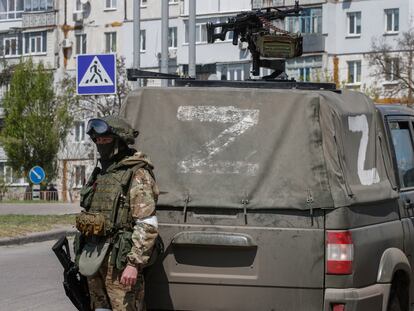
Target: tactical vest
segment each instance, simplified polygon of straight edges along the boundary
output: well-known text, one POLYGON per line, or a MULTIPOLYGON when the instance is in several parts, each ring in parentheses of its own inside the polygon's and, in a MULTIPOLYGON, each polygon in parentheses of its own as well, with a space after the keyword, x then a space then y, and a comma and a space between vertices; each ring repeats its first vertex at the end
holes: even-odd
POLYGON ((88 182, 81 191, 81 206, 85 208, 87 212, 94 214, 100 214, 104 216, 105 220, 105 236, 113 235, 117 231, 121 229, 129 231, 133 229, 134 223, 130 209, 129 200, 129 191, 132 181, 132 177, 138 169, 143 168, 147 170, 152 176, 152 170, 146 162, 142 161, 133 166, 129 167, 109 168, 105 174, 101 174, 97 173, 93 174, 88 182))

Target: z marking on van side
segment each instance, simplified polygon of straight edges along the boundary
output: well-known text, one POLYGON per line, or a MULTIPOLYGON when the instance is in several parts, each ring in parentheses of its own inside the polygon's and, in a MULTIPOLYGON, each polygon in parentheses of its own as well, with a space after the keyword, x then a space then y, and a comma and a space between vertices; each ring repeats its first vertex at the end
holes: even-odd
POLYGON ((368 143, 369 133, 369 128, 367 119, 366 115, 360 115, 356 116, 348 117, 349 130, 352 132, 362 132, 362 135, 359 147, 358 154, 357 168, 358 172, 358 176, 362 185, 370 185, 381 182, 377 170, 378 169, 374 168, 367 170, 364 169, 365 162, 368 143))
POLYGON ((179 106, 177 113, 177 119, 184 122, 193 121, 203 122, 230 123, 232 125, 224 130, 214 139, 204 144, 200 149, 186 157, 178 163, 178 171, 182 173, 207 174, 239 174, 251 176, 256 176, 260 164, 254 163, 248 163, 244 161, 215 161, 212 159, 216 156, 231 144, 235 142, 236 138, 242 135, 249 129, 258 124, 259 116, 259 109, 240 109, 233 106, 222 107, 208 106, 179 106))

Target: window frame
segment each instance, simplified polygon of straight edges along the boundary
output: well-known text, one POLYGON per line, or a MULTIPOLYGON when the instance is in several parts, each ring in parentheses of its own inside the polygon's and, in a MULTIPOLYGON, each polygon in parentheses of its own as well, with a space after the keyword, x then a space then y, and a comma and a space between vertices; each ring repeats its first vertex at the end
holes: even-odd
POLYGON ((38 32, 32 32, 24 33, 23 36, 23 49, 22 54, 25 55, 43 55, 47 54, 47 31, 42 31, 38 32), (39 41, 40 43, 40 51, 37 51, 37 45, 39 41), (44 39, 45 37, 46 41, 45 43, 44 39), (29 44, 27 48, 27 43, 29 44), (34 47, 34 52, 33 50, 34 47), (42 49, 45 48, 44 50, 42 49), (28 52, 25 51, 27 50, 28 52))
POLYGON ((87 53, 87 34, 83 33, 78 33, 80 34, 75 34, 76 49, 75 51, 76 55, 88 54, 87 53))
POLYGON ((391 151, 392 162, 395 174, 395 180, 398 185, 398 190, 401 192, 409 192, 414 190, 414 186, 408 187, 402 187, 401 182, 400 176, 400 172, 398 166, 396 152, 392 136, 391 130, 390 123, 395 122, 408 122, 411 141, 412 146, 414 151, 414 117, 409 115, 389 115, 384 117, 384 120, 387 126, 386 125, 388 139, 391 151))
POLYGON ((361 11, 357 11, 353 12, 348 12, 347 15, 347 37, 360 37, 362 32, 362 15, 361 11), (351 33, 351 18, 353 17, 355 18, 354 22, 354 26, 351 33), (359 33, 358 30, 358 16, 359 18, 359 33))
POLYGON ((146 52, 146 29, 141 29, 140 32, 140 52, 146 52))
POLYGON ((82 188, 84 184, 84 181, 86 181, 86 166, 81 164, 77 165, 74 165, 74 179, 73 188, 82 188), (78 173, 79 171, 79 175, 78 173))
POLYGON ((105 52, 108 53, 116 53, 117 49, 117 33, 116 31, 112 31, 110 32, 106 32, 104 33, 105 37, 105 52), (109 37, 109 49, 108 47, 108 43, 107 41, 109 37), (114 47, 116 48, 113 48, 114 47))
POLYGON ((385 19, 384 32, 386 34, 398 34, 400 29, 400 19, 399 8, 392 8, 388 9, 384 9, 384 21, 385 19), (388 30, 388 19, 390 15, 391 17, 391 30, 388 30), (395 25, 396 15, 398 15, 398 20, 397 18, 398 23, 397 26, 397 30, 394 29, 396 28, 395 25))
POLYGON ((385 79, 386 83, 392 83, 398 81, 395 77, 395 76, 399 74, 400 69, 400 65, 399 58, 397 57, 391 57, 388 62, 385 63, 386 68, 387 72, 389 67, 390 68, 389 73, 385 73, 385 79), (389 78, 386 77, 389 76, 389 78))
MULTIPOLYGON (((196 44, 206 44, 207 42, 206 26, 207 22, 202 22, 200 23, 196 23, 196 44), (205 31, 204 30, 205 36, 205 41, 197 41, 197 33, 198 33, 201 40, 203 36, 203 32, 202 29, 204 25, 205 31)), ((188 45, 189 41, 189 28, 188 21, 185 25, 184 44, 187 45, 188 45)))
POLYGON ((21 55, 19 52, 19 40, 18 36, 9 36, 3 38, 3 54, 5 58, 11 58, 21 56, 21 55), (16 52, 15 54, 6 54, 6 42, 11 40, 15 40, 16 42, 15 46, 16 52))
POLYGON ((349 60, 351 61, 347 61, 347 85, 361 85, 362 77, 362 61, 360 60, 349 60), (353 71, 354 79, 354 81, 350 81, 350 68, 351 64, 354 64, 353 71), (355 64, 360 64, 359 65, 359 81, 358 78, 358 66, 355 66, 355 64))
POLYGON ((10 0, 6 0, 6 7, 4 12, 0 12, 0 22, 3 21, 20 20, 22 19, 22 15, 24 11, 24 0, 12 0, 13 2, 13 8, 11 11, 10 6, 10 0), (18 4, 20 1, 22 10, 17 10, 18 4), (3 15, 6 18, 2 18, 3 15))
POLYGON ((176 26, 171 26, 173 27, 169 27, 168 34, 168 48, 171 49, 177 49, 178 47, 178 27, 176 26), (170 47, 170 37, 171 39, 171 43, 172 43, 170 47), (171 31, 175 29, 175 33, 174 31, 171 31), (171 38, 170 35, 170 34, 172 34, 171 38), (175 47, 174 45, 175 42, 175 47))
POLYGON ((104 12, 105 11, 112 11, 117 10, 117 6, 118 4, 117 0, 105 0, 104 12), (110 4, 110 6, 108 6, 108 1, 110 4))

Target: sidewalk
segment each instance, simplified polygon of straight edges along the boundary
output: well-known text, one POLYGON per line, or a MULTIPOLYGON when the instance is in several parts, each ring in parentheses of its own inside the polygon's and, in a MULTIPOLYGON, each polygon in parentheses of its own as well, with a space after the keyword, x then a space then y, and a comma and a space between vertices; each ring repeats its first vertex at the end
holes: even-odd
POLYGON ((0 203, 0 215, 10 214, 31 215, 56 215, 73 214, 80 213, 81 209, 78 202, 74 203, 0 203))
POLYGON ((0 247, 3 246, 19 245, 24 244, 37 242, 41 242, 51 240, 56 240, 60 238, 60 237, 64 235, 68 236, 72 236, 76 233, 77 229, 67 226, 69 227, 63 227, 58 229, 54 229, 50 231, 44 232, 33 233, 25 236, 5 238, 0 238, 0 247))

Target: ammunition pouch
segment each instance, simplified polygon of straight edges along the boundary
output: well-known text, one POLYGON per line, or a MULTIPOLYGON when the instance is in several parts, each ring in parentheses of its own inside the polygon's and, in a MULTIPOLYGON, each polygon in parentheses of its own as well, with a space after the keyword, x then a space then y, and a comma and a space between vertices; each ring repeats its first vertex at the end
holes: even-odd
POLYGON ((132 241, 132 232, 128 231, 120 231, 113 237, 113 242, 111 258, 111 263, 117 270, 122 270, 126 267, 127 263, 127 255, 131 250, 133 242, 132 241))
POLYGON ((83 235, 87 237, 90 236, 106 236, 105 216, 100 213, 92 213, 83 211, 76 216, 76 227, 80 232, 83 235))
POLYGON ((294 34, 261 34, 257 35, 256 42, 257 50, 262 57, 275 58, 293 58, 302 55, 303 49, 302 44, 303 40, 302 36, 294 34))

